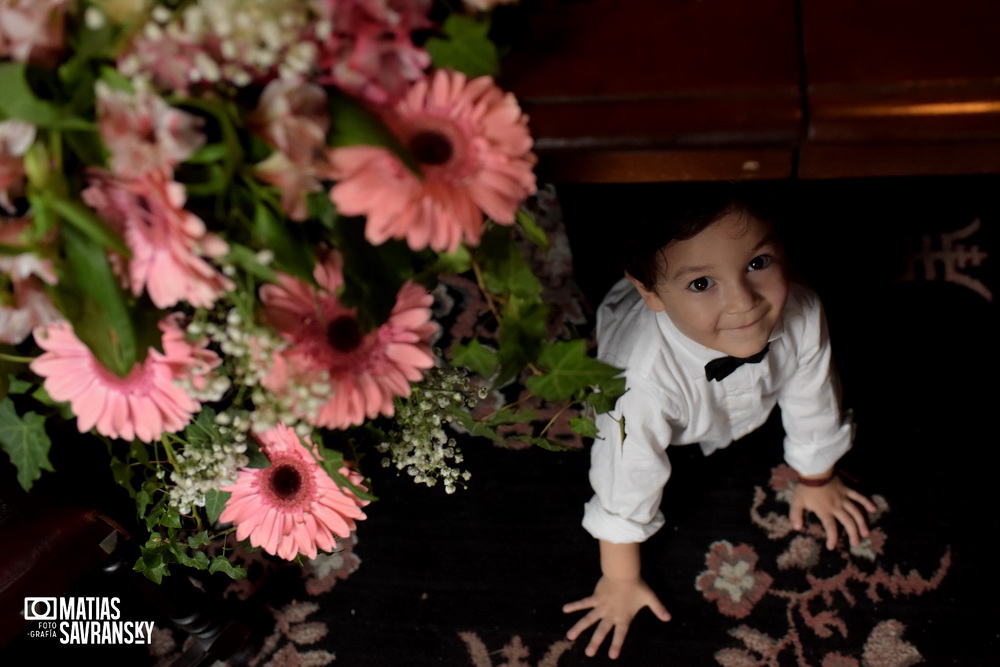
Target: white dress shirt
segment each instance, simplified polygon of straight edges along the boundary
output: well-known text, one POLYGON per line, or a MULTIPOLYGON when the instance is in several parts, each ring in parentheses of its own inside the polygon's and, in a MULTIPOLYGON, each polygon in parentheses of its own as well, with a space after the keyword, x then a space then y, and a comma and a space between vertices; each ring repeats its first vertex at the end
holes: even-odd
POLYGON ((839 387, 831 364, 831 350, 822 306, 817 295, 804 286, 792 284, 781 320, 772 333, 768 353, 759 364, 743 364, 722 381, 707 381, 704 368, 706 362, 726 355, 699 344, 682 334, 665 313, 649 310, 632 284, 624 278, 609 291, 597 312, 598 359, 625 370, 626 390, 612 411, 596 416, 600 435, 592 446, 590 480, 596 495, 585 505, 583 525, 595 538, 617 543, 645 541, 663 525, 664 519, 659 507, 664 486, 672 473, 667 446, 698 443, 706 455, 761 427, 776 404, 780 406, 785 435, 784 452, 786 462, 800 474, 816 474, 828 470, 850 448, 853 436, 851 414, 841 411, 839 387))

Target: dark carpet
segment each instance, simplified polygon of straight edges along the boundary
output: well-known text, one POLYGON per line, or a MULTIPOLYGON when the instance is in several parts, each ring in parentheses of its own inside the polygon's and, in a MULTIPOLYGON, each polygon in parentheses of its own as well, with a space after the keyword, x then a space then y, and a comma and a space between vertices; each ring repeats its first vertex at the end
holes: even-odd
MULTIPOLYGON (((996 497, 997 332, 995 294, 998 180, 994 177, 800 183, 789 197, 798 216, 784 233, 793 260, 824 298, 847 401, 859 423, 856 445, 840 466, 879 506, 871 538, 860 549, 823 550, 817 524, 798 534, 787 526, 787 470, 781 464, 781 430, 775 414, 766 427, 708 458, 695 447, 676 447, 674 475, 663 499, 667 526, 642 547, 646 576, 675 618, 664 625, 645 610, 635 619, 619 661, 583 656, 589 632, 573 643, 563 637, 576 616, 561 613, 561 604, 588 595, 599 575, 596 543, 579 527, 583 504, 589 497, 587 451, 504 450, 479 439, 462 443, 470 486, 450 496, 373 465, 367 472, 379 497, 349 550, 304 571, 248 556, 251 578, 226 590, 218 577, 204 586, 255 629, 243 655, 224 664, 283 665, 533 667, 694 665, 832 667, 973 666, 997 664, 1000 642, 995 541, 999 526, 996 497)), ((2 665, 21 665, 55 655, 74 662, 97 656, 123 664, 174 664, 183 651, 185 636, 158 618, 155 649, 79 647, 62 652, 50 642, 22 638, 0 653, 2 665)), ((602 225, 608 212, 567 200, 564 208, 580 286, 595 304, 609 277, 596 270, 602 225)), ((121 588, 126 617, 147 618, 143 598, 121 588)), ((81 588, 109 596, 121 582, 98 578, 81 588)))

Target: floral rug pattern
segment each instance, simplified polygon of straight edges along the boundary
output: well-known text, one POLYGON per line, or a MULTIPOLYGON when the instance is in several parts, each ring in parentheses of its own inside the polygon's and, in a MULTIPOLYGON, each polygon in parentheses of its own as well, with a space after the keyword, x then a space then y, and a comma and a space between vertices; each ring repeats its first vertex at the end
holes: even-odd
POLYGON ((750 515, 753 524, 763 530, 768 539, 781 542, 785 548, 772 563, 762 563, 752 544, 734 545, 725 540, 713 542, 705 558, 706 570, 698 576, 695 586, 709 602, 714 602, 721 614, 739 620, 750 620, 728 631, 742 645, 719 650, 714 657, 722 667, 750 667, 777 665, 782 654, 790 652, 801 667, 817 663, 823 667, 904 666, 922 661, 918 648, 904 639, 905 625, 896 619, 877 620, 873 628, 849 622, 847 613, 862 596, 877 604, 885 596, 918 596, 938 588, 951 567, 951 550, 945 550, 935 571, 926 575, 885 562, 885 547, 889 538, 877 522, 890 509, 884 497, 875 495, 872 499, 880 510, 871 519, 871 533, 858 547, 823 553, 824 531, 818 523, 809 524, 804 535, 793 530, 786 512, 764 510, 770 504, 790 504, 796 474, 785 464, 773 470, 768 491, 756 486, 750 515), (755 608, 766 597, 774 597, 783 604, 788 628, 783 636, 758 630, 753 625, 755 608), (810 654, 822 653, 824 641, 836 635, 856 643, 851 657, 834 650, 823 654, 821 663, 808 662, 806 645, 810 654), (767 569, 776 568, 773 577, 767 569))

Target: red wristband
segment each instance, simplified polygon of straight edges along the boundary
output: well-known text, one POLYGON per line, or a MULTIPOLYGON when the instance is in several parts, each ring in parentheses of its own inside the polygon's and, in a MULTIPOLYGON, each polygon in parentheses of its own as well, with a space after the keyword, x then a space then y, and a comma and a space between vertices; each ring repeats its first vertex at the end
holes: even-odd
POLYGON ((825 478, 804 478, 800 476, 796 482, 802 485, 815 488, 824 486, 828 484, 837 476, 837 472, 833 472, 825 478))

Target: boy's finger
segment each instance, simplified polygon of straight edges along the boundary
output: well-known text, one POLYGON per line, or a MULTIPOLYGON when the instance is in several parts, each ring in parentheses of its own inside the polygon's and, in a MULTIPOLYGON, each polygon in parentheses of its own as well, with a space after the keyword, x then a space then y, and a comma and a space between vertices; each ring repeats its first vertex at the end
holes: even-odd
POLYGON ((620 623, 614 627, 615 628, 608 654, 611 659, 615 659, 619 656, 627 634, 629 625, 620 623))
POLYGON ((665 606, 658 598, 654 597, 652 601, 648 605, 650 609, 659 620, 663 621, 667 621, 671 620, 671 615, 665 606))
POLYGON ((606 620, 602 620, 596 628, 590 641, 585 650, 585 654, 590 657, 595 656, 608 633, 612 624, 606 620))
POLYGON ((592 597, 588 597, 583 599, 564 604, 562 608, 564 613, 570 613, 584 609, 591 608, 595 605, 592 597))
POLYGON ((826 545, 827 549, 835 549, 838 535, 837 527, 837 522, 831 514, 824 514, 820 519, 826 535, 827 535, 827 540, 826 545))
POLYGON ((591 611, 591 612, 576 622, 567 633, 567 638, 574 641, 580 634, 600 618, 600 615, 595 611, 591 611))
POLYGON ((852 503, 845 503, 845 508, 856 524, 861 538, 868 537, 869 532, 866 520, 860 508, 856 505, 852 503))
POLYGON ((867 497, 856 491, 849 489, 847 494, 849 498, 859 503, 869 512, 877 512, 877 506, 867 497))
POLYGON ((858 527, 852 515, 844 509, 835 514, 836 518, 843 526, 849 542, 850 546, 857 546, 860 542, 858 527))

